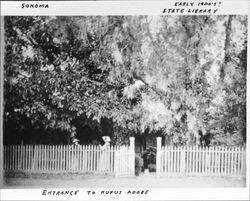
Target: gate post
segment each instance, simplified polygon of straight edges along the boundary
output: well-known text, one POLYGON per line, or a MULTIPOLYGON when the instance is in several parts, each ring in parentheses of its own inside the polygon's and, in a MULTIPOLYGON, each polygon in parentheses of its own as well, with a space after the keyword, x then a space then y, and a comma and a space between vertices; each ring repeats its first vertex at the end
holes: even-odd
POLYGON ((157 137, 157 146, 156 161, 156 176, 159 177, 160 175, 160 171, 161 167, 160 169, 161 163, 161 151, 162 139, 161 137, 157 137))
POLYGON ((130 145, 130 150, 133 151, 134 151, 135 147, 135 138, 133 137, 129 137, 130 142, 129 147, 130 145))
POLYGON ((130 141, 129 148, 131 153, 130 156, 130 166, 131 164, 130 169, 132 170, 131 173, 132 171, 132 176, 136 175, 135 174, 135 139, 134 137, 130 137, 129 139, 130 141))

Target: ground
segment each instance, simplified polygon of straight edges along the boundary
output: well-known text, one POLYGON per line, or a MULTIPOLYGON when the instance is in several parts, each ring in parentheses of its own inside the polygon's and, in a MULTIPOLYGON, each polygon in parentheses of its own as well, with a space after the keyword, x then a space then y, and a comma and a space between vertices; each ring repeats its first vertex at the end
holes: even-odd
POLYGON ((55 174, 44 174, 20 175, 8 175, 5 179, 4 188, 25 188, 58 187, 98 188, 103 187, 107 188, 111 187, 120 188, 126 187, 137 188, 176 188, 180 187, 185 188, 198 188, 202 187, 207 188, 231 187, 233 188, 242 187, 246 186, 246 178, 229 177, 187 176, 167 176, 156 178, 156 176, 153 172, 148 175, 144 175, 127 178, 115 178, 114 176, 102 175, 84 174, 86 175, 76 174, 61 175, 55 174))

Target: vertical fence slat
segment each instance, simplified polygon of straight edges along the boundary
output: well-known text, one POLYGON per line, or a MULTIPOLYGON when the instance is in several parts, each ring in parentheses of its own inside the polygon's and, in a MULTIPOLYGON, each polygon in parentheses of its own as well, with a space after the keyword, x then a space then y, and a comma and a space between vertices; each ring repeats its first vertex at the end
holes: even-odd
POLYGON ((57 171, 58 169, 57 170, 58 162, 58 145, 54 145, 54 170, 57 171))
MULTIPOLYGON (((113 174, 114 170, 113 168, 114 160, 113 162, 114 156, 114 146, 111 146, 111 151, 110 149, 111 153, 110 151, 111 156, 110 159, 111 159, 110 164, 111 168, 110 166, 111 169, 110 170, 113 174)), ((131 159, 134 160, 134 158, 131 159)))
POLYGON ((231 157, 232 159, 231 154, 231 147, 229 147, 228 150, 228 174, 231 174, 231 157))
POLYGON ((46 160, 47 162, 46 153, 46 145, 43 145, 43 170, 46 171, 46 160))
POLYGON ((191 148, 189 145, 188 150, 188 160, 187 158, 188 164, 188 173, 192 172, 191 171, 191 167, 192 169, 191 164, 192 166, 191 155, 191 148))
POLYGON ((214 158, 214 172, 217 176, 218 172, 218 168, 217 170, 218 164, 218 146, 215 147, 214 158))
POLYGON ((20 156, 20 169, 23 170, 24 168, 23 161, 25 153, 24 145, 20 145, 20 153, 21 151, 20 156))
POLYGON ((51 151, 52 153, 51 145, 48 145, 47 156, 48 157, 47 164, 47 170, 50 170, 51 168, 51 151))
POLYGON ((34 162, 35 152, 36 148, 35 150, 35 145, 29 145, 30 158, 30 162, 29 169, 32 170, 34 162))
POLYGON ((222 146, 221 149, 221 175, 225 174, 224 173, 224 146, 222 146))
POLYGON ((224 168, 225 176, 228 172, 228 167, 227 169, 228 165, 228 152, 229 154, 228 149, 227 147, 224 148, 225 152, 225 167, 224 168))
POLYGON ((214 160, 215 160, 214 167, 214 173, 217 174, 218 174, 218 146, 215 147, 214 160))
POLYGON ((244 173, 244 160, 245 162, 244 153, 244 149, 242 146, 241 151, 241 175, 245 174, 244 173))
POLYGON ((89 169, 91 173, 93 170, 93 156, 92 151, 93 147, 91 144, 89 147, 89 156, 90 164, 89 169))
POLYGON ((18 145, 14 145, 14 168, 15 170, 18 169, 18 145))
POLYGON ((245 153, 246 155, 245 150, 246 149, 242 147, 241 152, 241 175, 245 175, 246 167, 246 162, 245 159, 246 161, 245 153))
POLYGON ((44 170, 44 146, 42 143, 41 148, 41 157, 42 161, 41 166, 42 170, 44 170))
POLYGON ((218 165, 219 163, 218 168, 218 173, 221 174, 222 162, 221 163, 222 154, 222 150, 220 146, 219 148, 219 156, 218 165))
POLYGON ((235 173, 235 161, 236 157, 235 152, 235 150, 236 152, 235 147, 233 147, 233 152, 232 153, 233 157, 232 166, 232 175, 236 174, 235 173))
POLYGON ((48 163, 49 159, 49 145, 46 145, 45 150, 46 148, 45 155, 45 160, 46 158, 45 163, 46 163, 45 168, 46 166, 45 170, 48 170, 48 165, 49 161, 48 163))
POLYGON ((223 168, 222 163, 222 156, 223 150, 222 152, 222 147, 219 147, 219 174, 223 173, 222 172, 222 166, 223 168))
POLYGON ((173 146, 172 155, 173 153, 173 173, 177 172, 176 171, 176 156, 175 151, 176 153, 175 148, 175 146, 173 146))
POLYGON ((89 166, 90 166, 89 153, 89 145, 87 145, 86 148, 86 160, 87 166, 86 167, 86 171, 90 171, 89 166))
POLYGON ((239 157, 238 168, 238 174, 240 177, 241 173, 241 148, 243 147, 239 147, 239 151, 238 155, 239 153, 238 159, 239 157))
POLYGON ((236 170, 237 167, 236 164, 237 166, 237 149, 238 148, 234 147, 234 174, 235 176, 237 172, 237 168, 236 170))
POLYGON ((230 174, 230 153, 231 155, 230 147, 227 147, 227 164, 226 171, 227 169, 227 174, 230 174))
POLYGON ((4 146, 6 147, 5 150, 5 169, 9 170, 7 169, 9 169, 8 164, 9 166, 8 155, 9 157, 8 150, 8 145, 4 146))
POLYGON ((239 147, 237 147, 236 150, 236 162, 235 166, 236 170, 235 171, 235 175, 239 175, 238 174, 239 165, 238 167, 239 161, 239 147))
POLYGON ((7 153, 8 157, 8 169, 11 170, 11 160, 10 162, 11 153, 10 144, 8 147, 8 155, 7 153))
POLYGON ((14 146, 10 145, 10 169, 13 170, 13 165, 12 160, 13 162, 13 156, 12 151, 13 153, 13 148, 12 147, 14 146))
POLYGON ((15 169, 18 169, 18 145, 15 145, 15 169))
POLYGON ((17 167, 17 145, 14 145, 14 168, 16 171, 17 167))
POLYGON ((83 169, 83 145, 80 145, 80 170, 82 173, 83 169))
POLYGON ((199 148, 196 144, 195 149, 195 165, 196 173, 199 173, 199 168, 198 170, 199 166, 198 164, 199 160, 199 149, 198 151, 199 148))
POLYGON ((230 164, 231 171, 231 175, 235 174, 234 173, 234 149, 232 146, 231 155, 231 166, 230 164))
POLYGON ((202 173, 204 176, 205 172, 205 146, 203 146, 202 149, 202 173))
POLYGON ((162 152, 163 156, 162 154, 163 162, 163 167, 164 165, 163 172, 166 173, 167 173, 167 164, 168 166, 167 161, 167 147, 166 146, 161 148, 162 150, 162 152))
POLYGON ((24 153, 25 153, 24 156, 25 154, 24 158, 25 156, 24 161, 24 169, 27 170, 31 170, 31 165, 30 165, 32 161, 30 160, 32 160, 31 153, 31 145, 25 145, 24 148, 24 150, 26 150, 24 153), (27 146, 27 149, 26 148, 27 146))
MULTIPOLYGON (((93 145, 90 145, 90 171, 93 171, 93 145)), ((104 162, 105 162, 105 161, 104 160, 104 162)))
POLYGON ((180 166, 179 168, 180 165, 179 164, 179 155, 180 151, 178 150, 180 149, 177 145, 176 148, 176 172, 179 173, 180 166))
POLYGON ((202 150, 202 146, 199 146, 199 174, 202 174, 203 170, 202 172, 202 162, 203 164, 202 157, 203 151, 202 150))
POLYGON ((38 153, 39 157, 38 156, 39 170, 41 170, 41 165, 42 161, 41 154, 41 144, 38 145, 38 151, 39 149, 38 153))
POLYGON ((47 148, 47 170, 50 170, 51 168, 51 145, 48 145, 47 148))
POLYGON ((40 144, 40 170, 43 170, 43 146, 44 145, 40 144))
POLYGON ((25 170, 29 169, 30 170, 31 157, 30 146, 31 145, 24 145, 23 150, 24 148, 23 155, 22 163, 23 165, 23 169, 25 170))
POLYGON ((204 174, 207 175, 207 171, 208 157, 208 148, 209 147, 205 146, 205 152, 204 156, 205 154, 204 159, 204 174))
POLYGON ((79 172, 79 146, 76 146, 76 151, 75 149, 76 155, 76 172, 79 172))
POLYGON ((54 154, 53 145, 50 145, 50 170, 53 170, 53 156, 54 154))
POLYGON ((86 171, 86 162, 87 164, 86 159, 86 146, 83 146, 83 171, 86 171))
POLYGON ((166 168, 167 172, 165 173, 169 173, 170 171, 170 151, 169 153, 170 146, 166 146, 165 148, 166 154, 166 158, 165 156, 166 160, 166 168))
POLYGON ((10 170, 12 170, 12 154, 13 156, 12 151, 12 145, 10 145, 10 156, 9 154, 10 158, 10 170))
POLYGON ((23 150, 23 154, 22 161, 23 169, 26 170, 26 169, 30 169, 30 165, 29 164, 31 163, 31 159, 30 155, 31 157, 30 149, 30 145, 24 145, 23 150))
POLYGON ((210 170, 209 174, 213 174, 214 172, 214 149, 215 151, 214 147, 211 147, 210 153, 211 157, 211 163, 210 170))
POLYGON ((233 156, 233 150, 231 146, 230 149, 230 161, 229 165, 230 163, 229 168, 229 173, 232 174, 232 170, 233 156))
POLYGON ((64 172, 66 167, 66 156, 65 152, 66 154, 65 145, 62 145, 62 154, 61 152, 62 156, 61 167, 61 171, 64 172))
POLYGON ((73 158, 72 156, 73 160, 73 172, 76 172, 76 168, 77 162, 76 163, 77 158, 76 151, 76 147, 77 146, 73 145, 73 151, 72 149, 73 158))
POLYGON ((197 161, 198 165, 197 163, 197 170, 199 171, 197 171, 200 175, 201 171, 201 148, 199 145, 197 148, 197 161))
POLYGON ((173 146, 173 172, 176 173, 176 153, 175 146, 173 146))
POLYGON ((173 149, 174 151, 174 146, 171 146, 171 172, 174 173, 174 152, 173 149))

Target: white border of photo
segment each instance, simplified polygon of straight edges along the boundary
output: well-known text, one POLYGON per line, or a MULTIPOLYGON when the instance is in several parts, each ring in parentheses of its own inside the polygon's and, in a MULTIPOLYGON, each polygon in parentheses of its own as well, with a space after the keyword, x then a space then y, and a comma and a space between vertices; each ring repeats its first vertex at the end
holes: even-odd
MULTIPOLYGON (((23 1, 1 1, 1 22, 4 22, 2 16, 9 15, 21 16, 44 15, 69 15, 82 15, 136 15, 194 15, 193 13, 187 13, 187 7, 179 6, 179 8, 185 8, 185 12, 181 13, 176 12, 170 13, 163 13, 164 9, 175 9, 175 2, 185 2, 183 1, 165 1, 160 1, 31 1, 27 2, 23 1), (24 4, 45 5, 38 8, 22 8, 24 4)), ((63 196, 46 196, 42 195, 44 188, 38 189, 20 189, 23 187, 17 187, 17 189, 5 189, 7 188, 1 189, 0 196, 0 200, 249 200, 249 139, 247 142, 247 172, 246 176, 247 180, 247 186, 244 188, 155 188, 149 189, 149 193, 145 195, 131 195, 129 196, 125 193, 120 194, 122 195, 99 195, 101 194, 88 195, 87 191, 91 189, 72 189, 60 189, 56 188, 50 190, 80 190, 76 197, 67 195, 63 196)), ((216 0, 207 2, 217 2, 216 15, 248 15, 249 18, 249 10, 250 0, 216 0)), ((1 157, 1 171, 3 159, 2 153, 3 145, 2 139, 3 135, 2 130, 3 92, 3 36, 3 28, 1 23, 1 64, 0 73, 1 77, 0 102, 1 119, 0 128, 1 138, 0 142, 1 150, 0 149, 1 157)), ((249 134, 249 87, 247 88, 247 134, 249 134)), ((249 86, 249 69, 247 75, 247 85, 249 86)), ((133 188, 131 189, 119 189, 125 192, 129 190, 138 190, 133 188)), ((102 189, 92 189, 96 191, 105 190, 112 190, 104 188, 102 189)), ((195 0, 193 1, 185 1, 188 2, 205 2, 200 0, 195 0)), ((195 15, 206 15, 202 13, 196 13, 195 15)), ((248 20, 248 36, 249 34, 249 19, 248 20)), ((249 66, 249 53, 248 55, 248 68, 249 66)), ((1 182, 4 181, 0 177, 1 182)))

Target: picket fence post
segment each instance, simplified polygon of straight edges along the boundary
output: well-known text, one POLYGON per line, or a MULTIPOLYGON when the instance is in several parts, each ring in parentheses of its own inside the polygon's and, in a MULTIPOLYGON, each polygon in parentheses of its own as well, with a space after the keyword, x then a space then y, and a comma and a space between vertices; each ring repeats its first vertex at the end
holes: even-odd
POLYGON ((134 137, 130 137, 129 139, 130 141, 129 148, 131 153, 130 156, 130 162, 131 166, 130 168, 132 171, 134 176, 135 174, 135 139, 134 137))
POLYGON ((160 170, 161 162, 160 164, 161 158, 161 151, 162 139, 161 137, 157 137, 157 147, 156 162, 156 176, 159 177, 160 175, 160 170))

